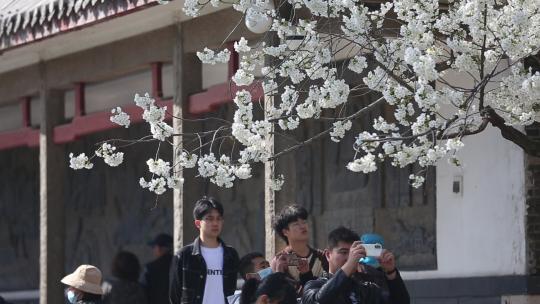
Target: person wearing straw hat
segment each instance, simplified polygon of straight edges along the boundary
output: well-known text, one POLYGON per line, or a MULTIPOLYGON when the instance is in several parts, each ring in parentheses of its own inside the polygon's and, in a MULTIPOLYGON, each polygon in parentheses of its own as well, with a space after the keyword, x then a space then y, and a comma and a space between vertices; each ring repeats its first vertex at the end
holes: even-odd
POLYGON ((90 265, 81 265, 72 273, 64 277, 61 282, 69 287, 66 288, 66 296, 69 302, 73 304, 96 304, 101 303, 102 294, 103 294, 101 286, 102 282, 102 276, 101 272, 97 267, 90 265))

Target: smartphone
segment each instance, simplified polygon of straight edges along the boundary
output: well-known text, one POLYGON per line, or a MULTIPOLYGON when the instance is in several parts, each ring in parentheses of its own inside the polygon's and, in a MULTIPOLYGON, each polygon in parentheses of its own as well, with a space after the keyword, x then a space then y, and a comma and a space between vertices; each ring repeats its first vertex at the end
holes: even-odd
POLYGON ((288 253, 287 255, 286 253, 287 261, 288 266, 298 266, 299 260, 298 256, 296 254, 292 253, 288 253))
POLYGON ((375 244, 362 244, 366 251, 366 256, 371 257, 378 257, 381 255, 383 250, 383 246, 381 244, 377 243, 375 244))

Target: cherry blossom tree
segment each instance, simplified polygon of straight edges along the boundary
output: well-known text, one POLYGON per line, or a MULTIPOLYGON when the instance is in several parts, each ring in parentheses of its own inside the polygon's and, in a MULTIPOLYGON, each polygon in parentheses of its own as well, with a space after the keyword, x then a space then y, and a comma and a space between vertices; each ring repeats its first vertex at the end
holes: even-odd
MULTIPOLYGON (((521 132, 524 127, 540 120, 540 73, 525 64, 526 59, 538 62, 540 46, 540 1, 534 0, 399 0, 390 1, 329 0, 257 0, 209 1, 185 0, 183 11, 194 18, 207 6, 231 5, 236 10, 242 12, 246 27, 260 34, 260 39, 249 41, 243 38, 234 44, 234 50, 240 54, 240 67, 231 80, 240 88, 234 97, 236 109, 233 121, 224 121, 220 128, 196 134, 200 140, 194 147, 186 148, 174 164, 155 157, 146 162, 152 179, 141 178, 140 185, 158 194, 178 185, 181 181, 174 176, 175 168, 197 168, 199 175, 222 187, 232 187, 235 180, 250 178, 253 164, 274 161, 282 155, 326 136, 337 142, 341 141, 355 124, 366 119, 366 114, 384 104, 391 109, 393 115, 380 116, 370 123, 372 130, 355 134, 354 157, 346 166, 350 171, 365 173, 376 171, 380 163, 387 160, 394 166, 403 167, 417 163, 421 169, 410 177, 412 186, 419 187, 424 182, 426 169, 444 159, 460 166, 456 152, 465 147, 462 138, 483 132, 489 124, 499 129, 503 137, 515 143, 532 155, 540 156, 540 146, 521 132), (280 151, 270 151, 268 141, 275 134, 290 134, 307 120, 333 122, 330 127, 310 138, 301 140, 280 151), (226 139, 238 143, 236 150, 220 154, 213 143, 226 139), (353 106, 352 97, 374 94, 378 97, 359 109, 353 106), (251 93, 258 86, 262 86, 265 96, 264 100, 254 100, 251 93), (458 83, 450 76, 458 74, 467 79, 458 83), (347 73, 355 75, 352 82, 343 77, 347 73)), ((167 109, 157 106, 151 96, 135 95, 135 103, 144 110, 143 119, 151 126, 151 136, 154 140, 172 144, 171 136, 188 136, 174 133, 172 127, 164 122, 167 109)), ((94 155, 115 167, 122 162, 124 156, 109 141, 102 144, 94 155)), ((206 48, 196 54, 205 65, 228 62, 231 54, 227 48, 212 50, 206 48)), ((92 168, 91 157, 82 154, 71 157, 70 164, 73 169, 92 168)), ((127 128, 130 123, 129 116, 116 107, 110 120, 127 128)), ((274 187, 279 190, 284 177, 278 176, 274 187)))

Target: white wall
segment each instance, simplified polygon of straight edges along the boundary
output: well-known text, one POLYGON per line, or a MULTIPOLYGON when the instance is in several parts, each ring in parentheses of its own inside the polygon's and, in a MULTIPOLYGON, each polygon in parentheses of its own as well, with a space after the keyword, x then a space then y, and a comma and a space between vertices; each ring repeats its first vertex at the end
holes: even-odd
POLYGON ((9 104, 0 106, 0 132, 5 131, 14 130, 22 127, 22 119, 21 106, 20 102, 14 102, 9 104))
POLYGON ((500 132, 490 126, 484 133, 464 139, 465 147, 458 153, 463 164, 461 169, 442 161, 437 167, 437 259, 438 269, 434 271, 404 272, 402 277, 409 279, 487 276, 494 276, 518 274, 525 274, 526 268, 525 241, 525 171, 524 154, 520 148, 501 137, 500 132), (452 183, 455 176, 462 176, 464 185, 462 196, 452 193, 452 183))

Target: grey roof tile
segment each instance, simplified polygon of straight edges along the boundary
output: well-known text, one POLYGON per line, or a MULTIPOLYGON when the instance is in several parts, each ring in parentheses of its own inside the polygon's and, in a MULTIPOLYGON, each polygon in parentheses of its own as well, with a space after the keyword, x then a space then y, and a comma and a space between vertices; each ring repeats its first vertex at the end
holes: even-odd
POLYGON ((18 31, 44 24, 46 22, 51 22, 54 18, 59 19, 79 12, 106 1, 107 0, 17 0, 0 0, 0 39, 14 34, 18 31))

